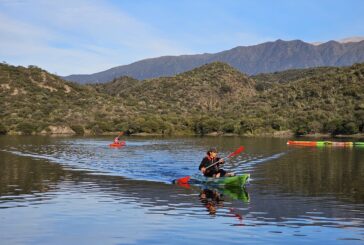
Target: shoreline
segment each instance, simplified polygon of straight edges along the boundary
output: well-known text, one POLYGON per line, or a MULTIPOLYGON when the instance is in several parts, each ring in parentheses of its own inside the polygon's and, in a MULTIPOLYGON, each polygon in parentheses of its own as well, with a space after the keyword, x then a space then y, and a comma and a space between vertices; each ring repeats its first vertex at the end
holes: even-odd
MULTIPOLYGON (((281 138, 312 139, 338 139, 353 138, 358 139, 362 138, 364 141, 364 133, 355 134, 351 135, 333 135, 321 133, 310 134, 301 136, 297 136, 290 131, 278 131, 271 133, 249 134, 240 134, 230 133, 214 132, 203 135, 188 133, 165 134, 157 133, 146 133, 124 134, 123 137, 133 136, 140 137, 145 137, 156 136, 160 137, 169 136, 173 137, 178 136, 183 136, 222 137, 266 137, 281 138)), ((94 134, 89 132, 85 132, 84 134, 69 133, 34 133, 30 134, 30 136, 49 136, 53 137, 82 136, 114 136, 120 134, 120 130, 116 132, 106 132, 98 134, 94 134)), ((20 132, 10 132, 2 136, 29 136, 29 135, 21 134, 20 132)))

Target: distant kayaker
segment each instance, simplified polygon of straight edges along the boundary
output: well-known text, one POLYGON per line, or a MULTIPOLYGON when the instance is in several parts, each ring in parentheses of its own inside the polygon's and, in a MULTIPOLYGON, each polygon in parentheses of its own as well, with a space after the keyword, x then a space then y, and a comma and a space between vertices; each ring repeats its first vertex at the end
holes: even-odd
POLYGON ((121 143, 119 138, 124 134, 124 132, 120 132, 118 136, 114 138, 114 140, 113 144, 122 144, 123 143, 122 141, 121 143))
POLYGON ((220 164, 224 164, 224 159, 217 157, 217 149, 213 147, 214 148, 210 148, 207 152, 207 155, 204 157, 199 166, 199 170, 207 177, 212 177, 217 178, 222 177, 232 176, 236 175, 233 173, 229 173, 222 169, 220 169, 220 164))
POLYGON ((114 140, 114 142, 112 143, 116 144, 120 144, 119 137, 118 135, 114 140))

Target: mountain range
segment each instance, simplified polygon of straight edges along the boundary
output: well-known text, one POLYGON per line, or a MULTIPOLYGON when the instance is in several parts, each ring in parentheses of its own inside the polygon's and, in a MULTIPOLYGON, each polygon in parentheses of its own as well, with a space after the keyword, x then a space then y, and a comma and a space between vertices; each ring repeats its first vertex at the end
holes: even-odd
POLYGON ((348 66, 357 63, 364 62, 364 41, 359 37, 354 39, 346 39, 341 42, 335 41, 331 41, 324 43, 309 43, 298 40, 288 41, 278 40, 251 46, 241 46, 228 50, 211 54, 207 53, 203 54, 174 56, 165 56, 154 58, 141 60, 128 65, 124 65, 116 67, 97 73, 86 75, 73 75, 62 77, 66 80, 81 83, 105 83, 122 76, 128 76, 140 80, 160 77, 171 76, 181 73, 212 62, 223 62, 228 64, 241 72, 251 75, 255 75, 261 73, 269 73, 291 69, 316 67, 323 66, 348 66))

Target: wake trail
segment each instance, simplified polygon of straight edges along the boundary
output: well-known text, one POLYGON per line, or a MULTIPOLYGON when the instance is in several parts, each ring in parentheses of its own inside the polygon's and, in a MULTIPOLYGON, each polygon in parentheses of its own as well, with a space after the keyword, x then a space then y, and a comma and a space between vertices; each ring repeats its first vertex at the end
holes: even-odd
POLYGON ((287 154, 287 152, 282 152, 280 153, 274 154, 270 156, 264 157, 252 157, 249 159, 247 159, 234 163, 230 170, 235 170, 233 171, 237 174, 248 173, 253 172, 254 169, 257 165, 268 162, 272 160, 277 159, 287 154))

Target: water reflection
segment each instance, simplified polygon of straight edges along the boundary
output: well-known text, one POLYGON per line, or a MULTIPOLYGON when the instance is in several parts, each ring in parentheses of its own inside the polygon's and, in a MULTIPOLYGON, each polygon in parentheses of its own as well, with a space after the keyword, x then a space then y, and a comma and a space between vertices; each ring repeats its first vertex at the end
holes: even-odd
POLYGON ((223 205, 223 198, 220 193, 219 194, 217 190, 203 189, 205 190, 202 190, 199 196, 201 201, 205 207, 206 207, 209 212, 209 214, 215 215, 216 213, 217 207, 222 207, 223 205))
POLYGON ((339 198, 349 200, 356 203, 364 203, 364 166, 364 153, 363 149, 347 148, 302 148, 296 149, 276 160, 273 160, 263 166, 257 166, 255 173, 256 178, 262 178, 256 181, 263 186, 279 186, 282 192, 313 196, 333 195, 339 198))
POLYGON ((0 151, 0 239, 9 243, 21 243, 36 244, 40 241, 51 243, 56 239, 70 238, 64 243, 76 243, 71 238, 75 233, 84 238, 80 243, 92 244, 95 237, 109 244, 129 244, 136 243, 173 244, 224 242, 239 244, 242 240, 264 244, 269 243, 304 243, 303 237, 331 243, 343 240, 360 240, 364 231, 363 170, 364 151, 339 149, 297 149, 289 150, 277 140, 261 139, 240 139, 226 140, 214 138, 189 140, 185 144, 171 139, 148 142, 138 139, 123 151, 111 151, 103 142, 78 139, 41 139, 32 141, 29 137, 19 146, 11 144, 12 139, 0 141, 0 146, 7 151, 0 151), (206 186, 176 186, 159 181, 175 176, 179 177, 196 171, 197 163, 185 161, 196 156, 205 145, 216 145, 223 144, 226 153, 240 144, 247 145, 246 154, 229 163, 229 167, 243 172, 249 170, 253 179, 247 188, 213 188, 206 186), (144 173, 161 175, 152 181, 138 180, 113 175, 106 171, 91 171, 95 165, 104 170, 110 169, 119 174, 119 168, 129 168, 136 172, 133 176, 144 173), (43 156, 47 154, 57 157, 51 160, 32 157, 37 154, 43 156), (13 154, 8 149, 33 154, 21 156, 13 154), (122 154, 131 154, 132 161, 123 162, 122 154), (107 157, 108 154, 116 154, 106 160, 96 157, 100 155, 107 157), (208 235, 217 233, 219 237, 210 240, 208 235), (79 170, 79 160, 88 170, 79 170), (168 241, 162 242, 165 236, 171 237, 168 241), (77 149, 76 145, 82 145, 83 149, 77 149), (183 157, 189 152, 193 153, 188 157, 183 157), (176 153, 177 157, 168 159, 176 153))
MULTIPOLYGON (((246 189, 237 187, 235 188, 229 187, 231 188, 222 188, 218 189, 214 188, 205 188, 201 189, 199 196, 201 203, 205 206, 208 211, 210 215, 216 215, 217 209, 220 208, 224 207, 224 202, 226 197, 231 200, 240 200, 244 202, 249 202, 249 195, 246 189)), ((243 215, 236 213, 233 214, 241 220, 243 215)), ((232 207, 228 209, 233 213, 234 209, 232 207)))
POLYGON ((66 178, 66 172, 58 165, 51 165, 42 161, 38 161, 33 159, 23 159, 8 153, 0 153, 1 160, 0 167, 0 207, 12 207, 7 204, 3 204, 9 202, 14 203, 18 206, 30 201, 38 202, 51 199, 51 196, 45 197, 42 193, 57 190, 59 183, 66 178))

